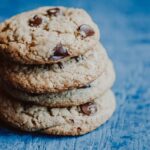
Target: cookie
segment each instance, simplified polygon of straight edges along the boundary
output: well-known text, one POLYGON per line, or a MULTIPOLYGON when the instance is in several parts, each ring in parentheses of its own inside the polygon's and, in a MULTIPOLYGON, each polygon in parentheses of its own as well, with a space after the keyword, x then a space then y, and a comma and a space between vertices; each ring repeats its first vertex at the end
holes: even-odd
POLYGON ((115 109, 115 99, 113 94, 110 90, 101 97, 92 102, 77 106, 65 108, 50 108, 22 103, 20 102, 14 101, 9 97, 7 97, 2 91, 0 94, 0 118, 15 127, 25 131, 34 131, 55 135, 79 135, 84 134, 93 130, 102 124, 110 118, 115 109))
POLYGON ((113 66, 111 61, 109 61, 109 62, 106 69, 99 78, 94 81, 88 85, 81 88, 58 93, 42 94, 34 94, 23 92, 19 90, 9 86, 10 85, 3 84, 3 87, 7 93, 16 99, 27 102, 33 102, 33 103, 49 107, 66 107, 79 105, 92 101, 96 98, 103 94, 106 90, 110 89, 114 82, 115 78, 115 74, 113 66))
POLYGON ((16 61, 20 63, 27 64, 47 64, 59 62, 70 57, 74 57, 80 55, 82 55, 88 51, 92 50, 95 46, 99 39, 99 30, 96 24, 92 20, 90 16, 82 9, 69 8, 61 7, 42 7, 35 10, 23 13, 13 17, 0 24, 0 53, 11 60, 16 61))
POLYGON ((3 62, 0 67, 0 72, 2 79, 9 83, 9 84, 14 86, 24 91, 26 91, 30 93, 38 93, 55 92, 66 91, 66 90, 84 86, 96 79, 97 77, 101 75, 105 68, 107 64, 108 60, 105 50, 102 46, 101 43, 94 48, 96 50, 90 51, 83 56, 77 57, 75 57, 64 62, 50 65, 22 65, 3 62))

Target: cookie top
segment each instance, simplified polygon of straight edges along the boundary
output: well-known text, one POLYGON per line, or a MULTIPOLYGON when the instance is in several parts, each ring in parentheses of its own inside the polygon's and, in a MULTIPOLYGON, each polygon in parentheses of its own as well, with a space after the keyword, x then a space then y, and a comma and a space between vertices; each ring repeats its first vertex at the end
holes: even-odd
POLYGON ((0 24, 0 53, 14 61, 16 61, 25 64, 46 64, 55 63, 67 58, 76 56, 81 55, 88 51, 93 49, 99 39, 99 31, 97 25, 93 22, 91 18, 83 9, 59 7, 42 7, 35 10, 23 13, 13 17, 0 24))
POLYGON ((49 65, 22 65, 9 63, 5 62, 0 62, 2 63, 0 69, 1 78, 6 82, 11 85, 15 86, 17 88, 30 93, 45 93, 65 91, 69 89, 71 89, 84 86, 96 79, 97 77, 101 75, 106 67, 108 60, 105 50, 102 46, 101 44, 100 44, 95 47, 93 51, 91 51, 87 52, 84 56, 76 57, 68 60, 61 63, 49 65))
POLYGON ((91 103, 87 103, 79 106, 70 107, 66 108, 52 108, 42 107, 34 105, 31 105, 15 101, 8 97, 2 92, 0 94, 0 118, 7 122, 13 126, 26 131, 35 131, 44 132, 48 134, 67 135, 78 135, 83 134, 90 131, 94 129, 104 122, 109 119, 109 118, 112 114, 115 108, 115 99, 113 94, 111 91, 107 91, 102 97, 97 99, 91 103))
POLYGON ((27 102, 33 102, 33 103, 49 107, 67 107, 74 106, 93 101, 93 100, 101 95, 107 90, 111 88, 115 79, 115 74, 113 66, 111 61, 110 60, 105 70, 100 77, 88 85, 85 86, 78 89, 69 90, 64 92, 55 93, 45 94, 33 94, 24 92, 9 86, 4 83, 3 82, 3 87, 7 93, 16 99, 19 100, 27 102))

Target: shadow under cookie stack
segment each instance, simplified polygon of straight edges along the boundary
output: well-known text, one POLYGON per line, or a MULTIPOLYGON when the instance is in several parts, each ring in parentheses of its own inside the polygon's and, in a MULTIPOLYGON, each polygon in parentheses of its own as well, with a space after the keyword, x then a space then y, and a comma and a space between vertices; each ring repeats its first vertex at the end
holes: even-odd
POLYGON ((54 135, 81 135, 89 132, 95 129, 108 120, 115 110, 115 98, 112 91, 110 90, 115 80, 115 75, 112 63, 102 45, 99 41, 99 30, 97 26, 92 20, 90 16, 82 9, 78 9, 59 7, 43 7, 38 9, 20 14, 11 18, 0 24, 0 48, 1 62, 0 73, 1 77, 0 98, 0 118, 12 126, 20 129, 24 131, 31 131, 54 135))

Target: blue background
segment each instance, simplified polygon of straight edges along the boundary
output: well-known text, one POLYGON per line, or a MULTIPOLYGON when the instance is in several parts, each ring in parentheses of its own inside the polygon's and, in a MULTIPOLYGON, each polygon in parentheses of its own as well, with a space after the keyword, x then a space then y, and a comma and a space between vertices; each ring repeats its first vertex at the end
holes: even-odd
POLYGON ((106 48, 109 55, 112 59, 115 65, 117 75, 117 79, 113 89, 117 98, 117 108, 112 118, 102 126, 93 132, 83 136, 77 137, 61 137, 38 135, 18 132, 9 128, 0 121, 0 150, 6 149, 17 150, 23 149, 30 150, 34 150, 38 149, 43 150, 47 149, 50 150, 83 150, 81 149, 90 150, 112 150, 150 150, 150 1, 148 0, 102 0, 56 0, 52 1, 40 0, 31 0, 27 1, 23 0, 0 0, 0 22, 7 18, 18 13, 41 6, 48 5, 59 5, 84 8, 88 11, 100 28, 101 32, 101 40, 106 48))

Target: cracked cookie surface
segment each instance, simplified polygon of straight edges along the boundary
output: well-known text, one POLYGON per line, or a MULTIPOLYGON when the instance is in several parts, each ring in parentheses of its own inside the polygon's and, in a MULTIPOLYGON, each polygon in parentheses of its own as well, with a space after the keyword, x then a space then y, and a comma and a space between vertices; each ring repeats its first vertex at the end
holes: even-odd
POLYGON ((42 94, 34 94, 23 92, 10 86, 3 83, 3 87, 7 93, 16 99, 27 102, 33 102, 36 104, 37 104, 49 107, 66 107, 79 105, 92 101, 96 98, 103 94, 106 90, 110 89, 114 82, 115 78, 115 74, 113 66, 111 61, 109 59, 109 62, 105 70, 100 77, 88 85, 80 88, 79 89, 75 89, 63 92, 56 93, 42 94))
POLYGON ((106 54, 105 50, 101 44, 100 44, 95 47, 93 51, 90 51, 83 56, 73 58, 68 60, 61 63, 49 65, 22 65, 9 63, 5 62, 1 62, 0 73, 3 80, 17 88, 30 93, 45 93, 65 91, 69 89, 71 89, 81 87, 88 84, 93 81, 101 75, 105 69, 108 62, 107 54, 106 54))
POLYGON ((65 108, 50 108, 22 103, 20 102, 14 101, 9 97, 7 97, 1 90, 0 95, 0 118, 15 127, 25 131, 33 131, 42 132, 47 134, 60 135, 79 135, 84 134, 93 130, 102 124, 110 118, 115 109, 115 98, 112 92, 111 91, 107 91, 104 95, 94 101, 90 103, 83 104, 83 105, 65 108))
POLYGON ((76 56, 81 55, 94 48, 99 39, 99 31, 97 26, 92 20, 90 16, 82 9, 69 8, 61 7, 41 7, 41 8, 31 11, 20 14, 13 17, 0 24, 0 53, 7 58, 11 58, 9 59, 15 61, 25 64, 47 64, 59 62, 65 59, 76 56))

